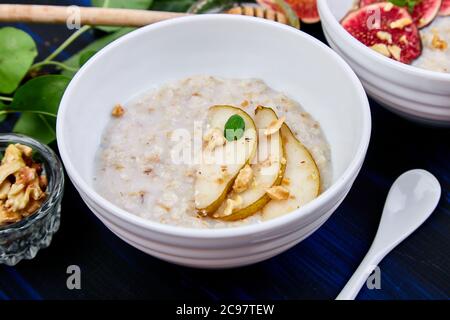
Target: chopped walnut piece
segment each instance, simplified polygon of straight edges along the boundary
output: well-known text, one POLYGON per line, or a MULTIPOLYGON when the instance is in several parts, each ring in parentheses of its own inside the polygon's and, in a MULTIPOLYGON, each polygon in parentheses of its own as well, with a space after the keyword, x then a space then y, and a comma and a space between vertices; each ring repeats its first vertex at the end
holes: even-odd
POLYGON ((248 189, 248 188, 253 177, 253 170, 248 164, 241 169, 235 181, 233 186, 233 190, 237 193, 240 193, 248 189))
POLYGON ((234 210, 239 209, 243 202, 242 197, 238 196, 237 195, 235 199, 227 199, 226 201, 226 205, 223 214, 224 216, 228 216, 232 214, 234 210))
POLYGON ((284 200, 289 198, 290 192, 285 188, 281 186, 274 186, 266 190, 267 193, 271 199, 276 200, 284 200))
POLYGON ((390 44, 392 43, 392 35, 388 32, 382 31, 378 31, 376 35, 378 39, 386 41, 390 44))
POLYGON ((390 2, 388 2, 384 7, 384 11, 387 12, 388 12, 393 9, 394 4, 390 2))
POLYGON ((223 184, 225 181, 223 177, 220 177, 215 180, 217 184, 223 184))
POLYGON ((387 46, 385 44, 379 43, 381 44, 376 44, 371 46, 370 48, 379 53, 387 57, 390 57, 390 53, 387 46))
POLYGON ((48 185, 48 180, 47 176, 43 175, 40 175, 39 178, 39 185, 42 190, 45 191, 48 185))
POLYGON ((223 146, 226 142, 226 140, 224 136, 222 131, 217 128, 212 128, 204 135, 203 139, 207 144, 206 149, 210 151, 213 151, 216 147, 223 146))
POLYGON ((289 186, 291 182, 291 181, 290 179, 285 177, 285 178, 282 179, 282 185, 284 185, 289 186))
POLYGON ((22 219, 21 215, 15 212, 11 212, 11 211, 5 209, 2 204, 2 206, 0 206, 0 226, 3 225, 15 223, 21 220, 22 219))
POLYGON ((447 49, 448 48, 448 44, 444 39, 440 38, 439 33, 435 30, 433 30, 433 37, 431 43, 432 47, 435 49, 443 51, 447 49))
POLYGON ((16 179, 15 184, 20 184, 27 185, 29 184, 37 178, 37 174, 35 169, 28 167, 22 167, 16 174, 16 179))
POLYGON ((3 164, 16 162, 22 164, 22 166, 25 166, 25 162, 23 158, 23 154, 21 150, 16 146, 18 145, 10 145, 6 148, 4 156, 1 162, 3 164))
POLYGON ((143 172, 145 175, 149 175, 153 173, 153 168, 147 168, 146 169, 145 168, 143 172))
POLYGON ((7 199, 8 194, 11 187, 11 182, 7 180, 5 180, 0 186, 0 201, 7 199))
POLYGON ((19 144, 15 144, 14 146, 19 150, 20 150, 25 157, 31 157, 32 155, 32 148, 28 146, 19 144))
POLYGON ((167 212, 169 212, 173 209, 172 208, 166 205, 161 203, 158 203, 156 204, 167 212))
POLYGON ((118 118, 123 116, 125 112, 125 110, 120 104, 116 104, 118 105, 115 105, 112 111, 112 116, 116 117, 117 118, 118 118))
POLYGON ((27 217, 37 211, 40 207, 42 203, 42 201, 31 199, 29 203, 24 209, 22 213, 23 217, 27 217))
POLYGON ((280 118, 271 122, 267 128, 265 129, 264 134, 267 136, 271 135, 279 131, 283 123, 285 122, 286 118, 284 116, 280 118))
POLYGON ((404 44, 408 44, 409 42, 407 39, 406 35, 402 35, 399 39, 399 41, 403 43, 404 44))
POLYGON ((195 171, 196 170, 190 169, 186 171, 185 176, 189 178, 195 177, 195 171))
POLYGON ((413 21, 408 17, 404 17, 406 18, 401 18, 390 23, 390 28, 394 29, 399 28, 397 29, 402 29, 407 26, 413 23, 413 21))
POLYGON ((388 48, 388 50, 394 59, 400 61, 401 56, 401 52, 402 52, 401 48, 396 45, 389 45, 388 48))
POLYGON ((119 171, 124 169, 124 166, 121 164, 118 163, 114 164, 114 169, 118 170, 119 171))
POLYGON ((16 172, 22 168, 25 165, 19 162, 9 162, 11 163, 6 163, 0 166, 0 183, 3 183, 8 177, 16 172))

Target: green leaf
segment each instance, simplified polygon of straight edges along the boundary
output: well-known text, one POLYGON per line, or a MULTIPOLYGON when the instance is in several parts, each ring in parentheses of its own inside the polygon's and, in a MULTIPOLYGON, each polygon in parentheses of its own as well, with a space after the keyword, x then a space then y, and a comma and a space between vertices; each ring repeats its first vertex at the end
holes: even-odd
MULTIPOLYGON (((92 0, 92 5, 98 7, 118 8, 135 9, 139 9, 144 10, 149 9, 153 2, 153 0, 97 0, 92 0), (105 7, 105 1, 107 2, 105 7)), ((106 26, 100 26, 96 28, 109 33, 117 31, 122 27, 106 26)))
POLYGON ((89 59, 97 53, 98 52, 94 50, 91 50, 84 52, 80 55, 79 64, 80 67, 84 65, 89 59))
POLYGON ((66 88, 71 79, 60 75, 47 75, 32 79, 19 88, 16 92, 12 103, 9 107, 10 111, 22 112, 22 113, 13 130, 14 132, 24 134, 37 139, 44 143, 51 143, 55 138, 56 116, 61 99, 66 88))
POLYGON ((34 138, 45 144, 49 144, 56 139, 56 135, 54 127, 54 123, 52 123, 52 119, 38 114, 28 113, 22 113, 20 117, 16 123, 13 129, 14 132, 26 135, 34 138))
POLYGON ((243 136, 245 128, 245 123, 244 119, 240 116, 236 114, 229 118, 225 125, 224 131, 224 135, 227 140, 230 141, 238 140, 243 136))
POLYGON ((195 0, 155 0, 152 6, 151 5, 151 10, 165 11, 178 12, 185 12, 197 1, 195 0))
POLYGON ((19 88, 15 93, 12 104, 10 105, 10 109, 25 112, 25 111, 41 113, 47 113, 56 116, 60 101, 66 88, 70 81, 70 78, 60 75, 45 75, 32 79, 19 88))
MULTIPOLYGON (((64 64, 68 66, 73 68, 77 68, 80 66, 80 62, 81 56, 90 51, 100 51, 104 47, 115 40, 130 32, 134 30, 134 28, 123 28, 116 32, 103 37, 93 42, 64 62, 64 64)), ((76 72, 64 70, 61 74, 68 77, 73 77, 76 72)))
POLYGON ((27 73, 34 60, 37 55, 37 50, 35 42, 28 34, 21 30, 10 27, 5 27, 0 29, 0 93, 9 94, 15 91, 24 77, 27 73))

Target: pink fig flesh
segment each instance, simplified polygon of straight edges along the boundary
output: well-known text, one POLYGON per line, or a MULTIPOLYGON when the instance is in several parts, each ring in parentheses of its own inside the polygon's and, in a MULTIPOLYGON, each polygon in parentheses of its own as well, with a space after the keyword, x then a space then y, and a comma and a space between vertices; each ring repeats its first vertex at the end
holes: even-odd
POLYGON ((450 14, 450 0, 442 0, 442 4, 439 13, 440 16, 449 16, 450 14))
POLYGON ((385 49, 385 55, 391 58, 407 64, 409 64, 421 54, 422 48, 420 35, 416 25, 412 21, 411 16, 405 8, 394 6, 386 2, 382 2, 366 6, 351 12, 342 20, 342 26, 355 38, 365 45, 374 49, 381 47, 385 49))

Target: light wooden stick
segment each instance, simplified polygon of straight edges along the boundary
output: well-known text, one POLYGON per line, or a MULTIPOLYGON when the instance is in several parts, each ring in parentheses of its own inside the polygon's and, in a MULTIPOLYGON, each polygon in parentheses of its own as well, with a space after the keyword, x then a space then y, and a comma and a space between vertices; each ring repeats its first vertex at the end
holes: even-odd
POLYGON ((73 23, 77 22, 78 17, 81 25, 91 25, 140 27, 167 19, 189 15, 185 13, 178 13, 157 11, 107 8, 85 7, 72 6, 72 7, 58 6, 34 5, 0 4, 0 22, 14 22, 37 23, 60 24, 73 23))

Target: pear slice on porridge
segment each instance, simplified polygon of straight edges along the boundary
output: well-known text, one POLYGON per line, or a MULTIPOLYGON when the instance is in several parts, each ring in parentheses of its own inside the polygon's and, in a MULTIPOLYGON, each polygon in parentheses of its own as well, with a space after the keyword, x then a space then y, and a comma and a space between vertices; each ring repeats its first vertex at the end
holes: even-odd
POLYGON ((258 155, 255 162, 250 165, 246 165, 239 173, 233 185, 232 191, 214 216, 226 221, 234 221, 244 219, 260 211, 271 199, 266 191, 272 187, 280 185, 282 181, 286 165, 286 163, 280 129, 283 122, 284 118, 279 119, 273 109, 260 106, 256 108, 254 120, 258 131, 258 155))
POLYGON ((297 209, 316 198, 319 194, 320 190, 320 174, 317 166, 313 158, 308 150, 296 137, 289 127, 283 123, 281 130, 287 163, 283 180, 280 186, 273 187, 267 191, 272 200, 262 209, 262 216, 263 220, 269 220, 289 213, 297 209))
POLYGON ((241 170, 252 160, 256 153, 257 141, 257 137, 256 128, 253 119, 243 110, 235 107, 223 105, 209 107, 208 111, 206 132, 203 137, 202 158, 197 170, 194 188, 195 198, 195 206, 198 213, 203 216, 212 215, 220 206, 233 186, 236 178, 241 170))

